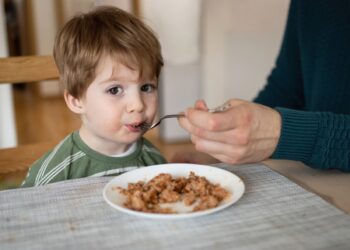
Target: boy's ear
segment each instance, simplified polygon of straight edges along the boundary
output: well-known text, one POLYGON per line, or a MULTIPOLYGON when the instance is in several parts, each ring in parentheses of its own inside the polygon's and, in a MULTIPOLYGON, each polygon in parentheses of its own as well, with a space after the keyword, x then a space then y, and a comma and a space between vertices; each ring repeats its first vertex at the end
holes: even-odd
POLYGON ((82 114, 84 111, 84 106, 82 102, 81 98, 79 98, 73 97, 71 94, 70 95, 66 89, 64 92, 64 98, 67 105, 69 109, 73 112, 77 114, 82 114))

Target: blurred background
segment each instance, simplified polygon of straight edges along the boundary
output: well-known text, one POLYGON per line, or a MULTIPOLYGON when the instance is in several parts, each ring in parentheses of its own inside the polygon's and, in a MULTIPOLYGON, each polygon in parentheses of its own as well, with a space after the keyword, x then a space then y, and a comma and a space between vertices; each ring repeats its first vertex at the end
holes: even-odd
MULTIPOLYGON (((160 115, 179 112, 192 105, 199 98, 205 99, 210 107, 218 106, 231 97, 251 100, 265 83, 266 78, 274 64, 283 33, 289 4, 289 0, 266 0, 262 1, 250 0, 134 0, 0 0, 0 57, 27 55, 51 55, 56 31, 77 12, 85 12, 97 5, 112 5, 117 6, 138 16, 153 28, 161 43, 165 64, 160 81, 160 115)), ((29 87, 25 83, 13 86, 5 85, 0 86, 0 147, 9 147, 45 141, 57 141, 79 127, 80 121, 65 106, 59 85, 40 83, 33 87, 29 87)), ((180 128, 175 120, 168 120, 148 136, 166 152, 166 145, 190 145, 188 135, 180 128)))

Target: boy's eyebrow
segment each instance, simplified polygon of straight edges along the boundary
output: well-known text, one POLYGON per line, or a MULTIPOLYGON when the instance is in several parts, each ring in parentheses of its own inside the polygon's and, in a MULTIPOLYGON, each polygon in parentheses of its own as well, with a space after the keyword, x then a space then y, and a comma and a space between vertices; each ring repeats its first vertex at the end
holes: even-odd
POLYGON ((112 81, 116 81, 116 82, 120 81, 120 79, 114 76, 110 76, 110 77, 102 79, 99 81, 98 82, 99 85, 105 84, 112 81))
POLYGON ((122 76, 119 74, 118 70, 114 68, 111 73, 110 76, 108 76, 105 80, 104 78, 103 82, 114 81, 120 81, 122 80, 122 76))

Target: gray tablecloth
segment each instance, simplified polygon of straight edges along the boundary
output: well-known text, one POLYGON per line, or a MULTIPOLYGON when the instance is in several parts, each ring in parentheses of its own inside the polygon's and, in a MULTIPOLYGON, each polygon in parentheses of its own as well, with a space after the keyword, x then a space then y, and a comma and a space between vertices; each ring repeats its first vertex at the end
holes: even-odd
POLYGON ((246 192, 240 201, 232 206, 219 212, 201 217, 178 220, 163 220, 147 219, 125 214, 113 209, 102 199, 102 188, 112 178, 87 178, 52 184, 43 187, 12 190, 0 192, 0 249, 152 249, 262 249, 350 249, 350 217, 312 193, 307 191, 275 172, 262 165, 251 165, 237 166, 230 169, 243 179, 246 185, 246 192))

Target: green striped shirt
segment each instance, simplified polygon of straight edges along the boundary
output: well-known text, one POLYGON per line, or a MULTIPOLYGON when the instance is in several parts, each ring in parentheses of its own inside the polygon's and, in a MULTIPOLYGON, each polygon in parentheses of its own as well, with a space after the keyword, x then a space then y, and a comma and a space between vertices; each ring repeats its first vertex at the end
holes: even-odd
POLYGON ((137 142, 135 151, 128 155, 120 157, 113 157, 104 155, 93 150, 86 145, 81 139, 77 131, 70 134, 64 139, 52 150, 48 152, 34 163, 29 170, 26 178, 21 187, 38 186, 60 181, 91 176, 102 176, 117 175, 139 167, 166 163, 165 159, 157 149, 145 138, 140 138, 137 142))

